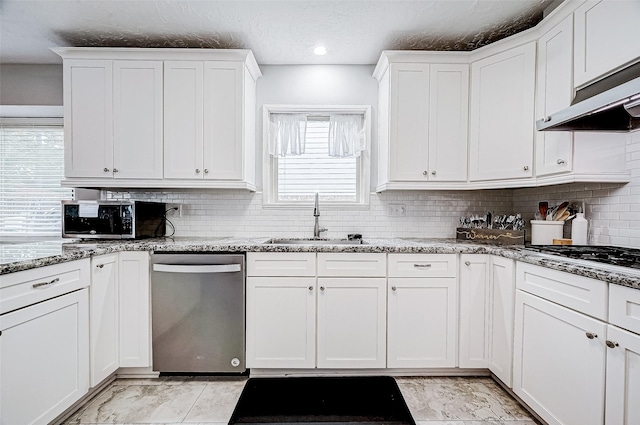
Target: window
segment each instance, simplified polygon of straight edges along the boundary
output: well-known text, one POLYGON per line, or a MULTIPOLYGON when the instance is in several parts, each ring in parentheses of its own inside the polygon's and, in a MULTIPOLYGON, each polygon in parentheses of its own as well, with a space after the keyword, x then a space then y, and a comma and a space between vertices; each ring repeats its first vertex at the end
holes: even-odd
POLYGON ((60 119, 55 119, 43 124, 43 120, 36 121, 23 119, 19 125, 8 121, 0 124, 0 236, 61 236, 61 213, 60 200, 73 198, 73 189, 59 187, 64 175, 64 145, 63 128, 60 119))
POLYGON ((369 191, 369 124, 370 108, 366 106, 289 107, 285 106, 265 105, 264 117, 265 139, 264 149, 265 153, 264 203, 268 206, 307 206, 312 203, 317 191, 323 205, 367 206, 369 191), (358 134, 349 133, 348 142, 361 144, 362 151, 336 152, 336 144, 330 144, 331 139, 336 140, 335 121, 348 116, 355 118, 362 129, 358 134), (274 142, 275 123, 281 115, 287 122, 287 141, 278 143, 274 142), (354 140, 361 136, 362 140, 354 140))

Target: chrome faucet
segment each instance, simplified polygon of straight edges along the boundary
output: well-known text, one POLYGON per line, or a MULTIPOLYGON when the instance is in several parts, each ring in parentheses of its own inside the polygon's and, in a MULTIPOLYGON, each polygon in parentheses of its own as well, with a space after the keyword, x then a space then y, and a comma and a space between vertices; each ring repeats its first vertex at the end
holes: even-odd
POLYGON ((320 214, 319 209, 319 193, 317 192, 316 191, 315 198, 314 212, 313 214, 315 218, 314 231, 314 238, 316 239, 320 237, 320 232, 325 232, 329 229, 325 228, 320 228, 319 225, 319 218, 320 214))

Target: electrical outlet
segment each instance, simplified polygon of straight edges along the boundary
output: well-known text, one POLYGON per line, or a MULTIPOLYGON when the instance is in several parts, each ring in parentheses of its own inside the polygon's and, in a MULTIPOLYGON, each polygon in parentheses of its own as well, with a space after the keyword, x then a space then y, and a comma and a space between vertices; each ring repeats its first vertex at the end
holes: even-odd
POLYGON ((406 216, 406 205, 404 204, 389 204, 388 207, 388 214, 389 216, 402 217, 406 216))
POLYGON ((167 210, 169 210, 167 213, 167 217, 182 217, 182 204, 167 204, 167 210), (170 210, 171 209, 172 208, 177 208, 177 210, 170 210))

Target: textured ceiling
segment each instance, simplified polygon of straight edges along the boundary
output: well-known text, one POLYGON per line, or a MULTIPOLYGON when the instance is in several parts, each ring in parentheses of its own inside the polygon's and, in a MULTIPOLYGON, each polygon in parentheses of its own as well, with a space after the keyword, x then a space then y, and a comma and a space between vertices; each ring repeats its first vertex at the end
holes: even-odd
POLYGON ((60 63, 60 59, 48 48, 63 46, 245 48, 252 49, 259 64, 375 64, 382 50, 392 49, 435 50, 472 50, 533 26, 542 19, 542 11, 552 0, 360 0, 356 1, 306 0, 222 0, 0 0, 0 63, 60 63), (319 57, 312 54, 313 47, 321 44, 327 47, 327 55, 319 57))

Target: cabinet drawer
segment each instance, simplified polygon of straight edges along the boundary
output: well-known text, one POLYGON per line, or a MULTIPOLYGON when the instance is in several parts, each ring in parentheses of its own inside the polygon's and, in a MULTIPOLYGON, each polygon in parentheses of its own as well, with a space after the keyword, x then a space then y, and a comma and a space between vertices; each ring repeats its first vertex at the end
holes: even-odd
POLYGON ((389 277, 456 277, 457 254, 389 254, 389 277))
POLYGON ((273 253, 250 253, 247 253, 247 276, 315 276, 316 272, 316 253, 281 253, 277 252, 273 253))
POLYGON ((1 314, 61 295, 88 286, 90 281, 90 259, 86 259, 52 265, 1 276, 0 283, 0 314, 1 314))
POLYGON ((602 281, 530 264, 518 262, 516 274, 516 287, 519 289, 602 320, 607 320, 608 292, 608 284, 602 281))
POLYGON ((318 276, 339 277, 386 277, 386 254, 378 253, 318 253, 318 276))
POLYGON ((609 288, 609 322, 630 331, 640 334, 640 290, 615 284, 611 284, 609 288))

